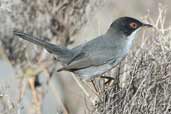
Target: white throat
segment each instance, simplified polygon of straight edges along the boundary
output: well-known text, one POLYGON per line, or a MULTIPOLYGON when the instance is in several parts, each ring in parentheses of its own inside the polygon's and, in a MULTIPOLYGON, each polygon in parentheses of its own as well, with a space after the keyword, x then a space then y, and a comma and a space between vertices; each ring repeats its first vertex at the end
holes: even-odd
POLYGON ((133 40, 135 39, 136 35, 136 34, 140 29, 140 28, 136 30, 129 36, 128 35, 127 42, 127 51, 131 48, 133 40))

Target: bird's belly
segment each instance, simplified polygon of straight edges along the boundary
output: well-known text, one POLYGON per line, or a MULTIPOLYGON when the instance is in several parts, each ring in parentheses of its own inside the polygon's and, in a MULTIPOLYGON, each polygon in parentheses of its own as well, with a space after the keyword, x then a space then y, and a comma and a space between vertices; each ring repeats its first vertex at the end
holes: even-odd
POLYGON ((73 72, 77 74, 81 77, 81 78, 86 80, 96 78, 94 77, 99 76, 110 70, 118 64, 123 58, 124 57, 121 57, 117 58, 116 60, 116 58, 109 61, 107 61, 109 62, 102 65, 97 66, 93 66, 86 68, 80 69, 73 72))
POLYGON ((114 67, 110 64, 105 64, 103 65, 97 66, 93 66, 86 68, 75 71, 75 73, 79 75, 81 78, 86 80, 95 78, 95 77, 103 74, 113 68, 114 67))

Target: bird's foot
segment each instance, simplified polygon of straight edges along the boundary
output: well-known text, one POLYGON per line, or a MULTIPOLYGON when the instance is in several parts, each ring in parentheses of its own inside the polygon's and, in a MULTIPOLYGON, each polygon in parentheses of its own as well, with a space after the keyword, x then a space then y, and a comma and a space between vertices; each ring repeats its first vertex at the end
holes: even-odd
POLYGON ((116 79, 110 76, 102 76, 99 78, 107 79, 104 84, 106 85, 110 85, 111 82, 115 80, 116 79))

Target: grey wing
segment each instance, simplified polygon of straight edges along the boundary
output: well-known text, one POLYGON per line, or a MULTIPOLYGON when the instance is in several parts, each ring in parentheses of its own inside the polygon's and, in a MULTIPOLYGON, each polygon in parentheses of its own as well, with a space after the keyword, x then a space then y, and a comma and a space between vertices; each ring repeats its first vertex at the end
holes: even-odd
POLYGON ((71 60, 68 64, 61 69, 59 70, 75 70, 85 68, 92 66, 97 66, 102 65, 106 63, 112 59, 115 59, 115 57, 112 51, 114 50, 109 51, 108 49, 99 50, 95 50, 91 49, 93 50, 89 53, 83 49, 81 52, 76 55, 71 60))
POLYGON ((73 61, 69 64, 68 64, 61 69, 59 70, 75 70, 85 68, 92 66, 98 66, 104 64, 108 61, 112 59, 110 59, 104 60, 104 58, 94 57, 93 58, 88 56, 85 56, 81 58, 73 61))
POLYGON ((90 41, 83 45, 81 45, 73 49, 72 50, 74 54, 75 52, 75 56, 72 57, 66 66, 59 70, 76 70, 93 66, 97 66, 102 65, 112 60, 113 61, 115 61, 118 57, 119 50, 116 48, 119 46, 115 45, 117 42, 111 38, 106 39, 106 37, 100 36, 95 39, 90 41))

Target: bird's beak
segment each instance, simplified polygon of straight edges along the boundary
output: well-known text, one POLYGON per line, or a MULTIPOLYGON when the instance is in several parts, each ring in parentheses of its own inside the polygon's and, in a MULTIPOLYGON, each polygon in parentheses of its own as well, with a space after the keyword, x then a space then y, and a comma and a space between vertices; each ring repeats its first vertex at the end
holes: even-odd
POLYGON ((143 27, 153 27, 153 25, 149 24, 143 24, 143 27))

